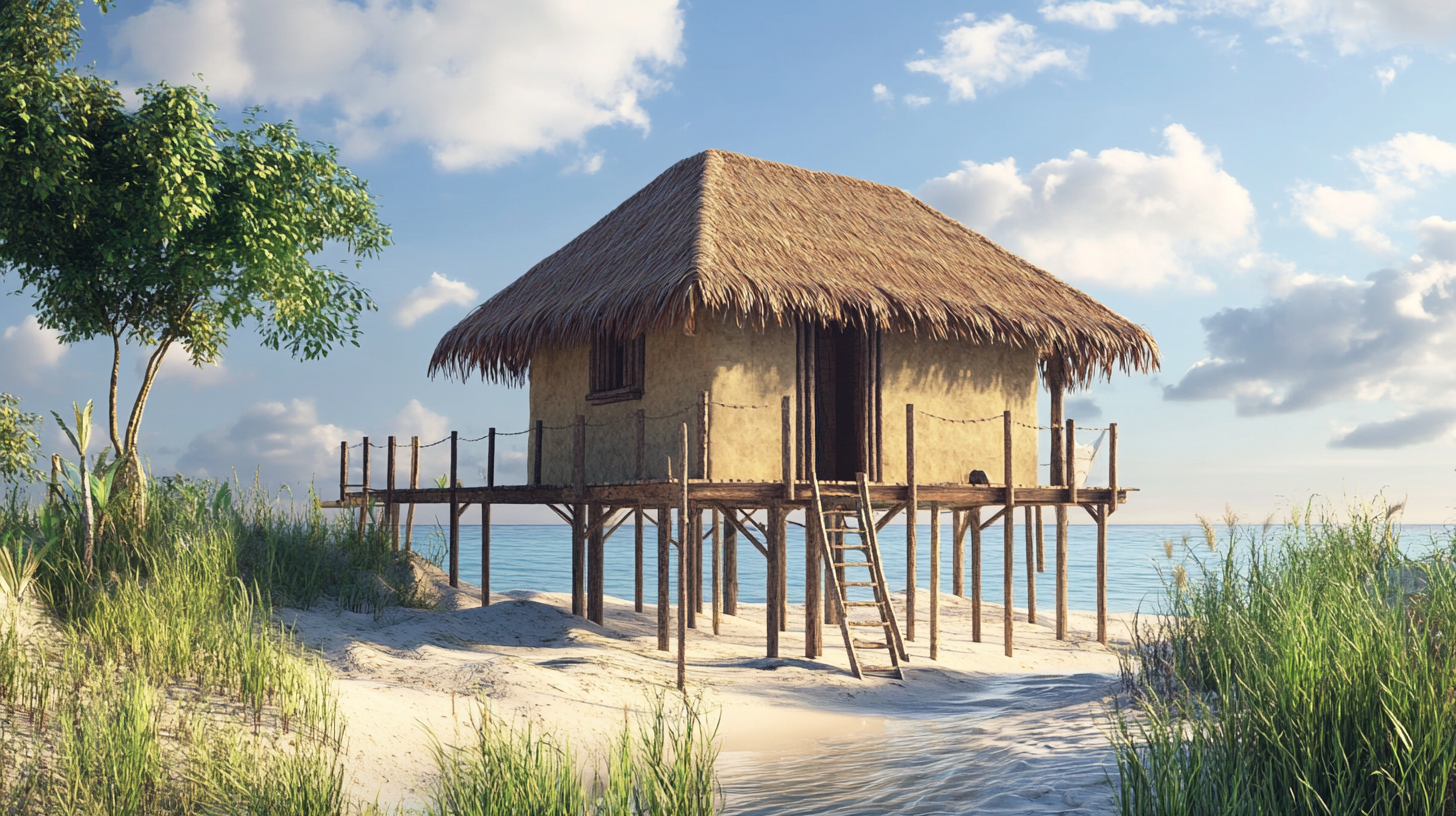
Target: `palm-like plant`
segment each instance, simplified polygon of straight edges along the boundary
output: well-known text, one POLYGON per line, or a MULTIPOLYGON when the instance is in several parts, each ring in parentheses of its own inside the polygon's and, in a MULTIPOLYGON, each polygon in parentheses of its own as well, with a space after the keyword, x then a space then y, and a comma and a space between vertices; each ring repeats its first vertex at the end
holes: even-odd
POLYGON ((89 400, 84 408, 73 402, 76 428, 74 433, 53 410, 52 415, 78 452, 80 490, 82 505, 81 510, 83 525, 83 564, 88 577, 93 570, 94 534, 91 494, 91 481, 88 477, 86 466, 86 450, 89 444, 92 422, 93 402, 89 400))
POLYGON ((29 542, 16 531, 6 531, 0 538, 0 596, 13 602, 22 599, 33 581, 37 569, 54 545, 54 539, 43 543, 29 542))

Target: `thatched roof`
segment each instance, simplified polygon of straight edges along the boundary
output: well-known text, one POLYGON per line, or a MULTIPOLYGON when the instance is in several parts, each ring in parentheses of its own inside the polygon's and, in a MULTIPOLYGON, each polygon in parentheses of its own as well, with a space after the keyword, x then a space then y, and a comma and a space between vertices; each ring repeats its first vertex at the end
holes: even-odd
POLYGON ((1147 371, 1158 367, 1157 345, 1148 333, 1057 278, 1010 253, 898 188, 710 149, 677 163, 580 235, 477 308, 441 338, 428 370, 464 378, 476 370, 486 379, 521 383, 537 350, 588 343, 595 333, 606 332, 625 338, 675 327, 691 330, 700 315, 727 314, 752 327, 800 322, 873 326, 935 338, 954 337, 1037 348, 1052 367, 1065 362, 1076 383, 1117 369, 1147 371))

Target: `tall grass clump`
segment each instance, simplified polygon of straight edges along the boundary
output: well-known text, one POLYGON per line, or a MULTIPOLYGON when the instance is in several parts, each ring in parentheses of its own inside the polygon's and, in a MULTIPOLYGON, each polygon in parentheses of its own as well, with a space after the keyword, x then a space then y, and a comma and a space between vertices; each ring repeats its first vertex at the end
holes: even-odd
POLYGON ((527 813, 543 816, 714 816, 722 811, 723 800, 715 769, 717 754, 716 727, 709 723, 700 702, 662 694, 655 699, 650 710, 625 723, 604 757, 605 772, 598 771, 588 785, 570 746, 563 738, 528 725, 516 725, 493 713, 482 698, 472 740, 460 747, 445 747, 437 741, 434 750, 438 773, 429 813, 433 816, 505 816, 527 813))
POLYGON ((1117 803, 1122 814, 1440 814, 1453 812, 1453 768, 1456 757, 1456 551, 1435 546, 1417 559, 1403 555, 1391 514, 1367 506, 1339 518, 1326 511, 1306 512, 1281 528, 1254 530, 1227 523, 1227 543, 1183 581, 1169 583, 1163 614, 1138 629, 1124 670, 1132 697, 1112 713, 1111 730, 1121 784, 1117 803))

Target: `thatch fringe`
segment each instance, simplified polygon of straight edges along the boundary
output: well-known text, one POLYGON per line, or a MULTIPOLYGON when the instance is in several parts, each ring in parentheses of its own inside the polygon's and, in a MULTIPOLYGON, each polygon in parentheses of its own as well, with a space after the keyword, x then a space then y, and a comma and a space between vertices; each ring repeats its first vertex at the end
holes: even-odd
POLYGON ((472 312, 440 339, 428 371, 464 378, 475 371, 488 380, 522 384, 534 354, 540 349, 584 344, 601 331, 624 338, 671 329, 689 331, 707 315, 729 315, 751 329, 805 322, 827 325, 871 326, 933 338, 958 338, 1037 349, 1078 385, 1115 372, 1152 371, 1158 367, 1158 348, 1149 333, 1094 300, 896 188, 710 149, 676 164, 591 227, 472 312))

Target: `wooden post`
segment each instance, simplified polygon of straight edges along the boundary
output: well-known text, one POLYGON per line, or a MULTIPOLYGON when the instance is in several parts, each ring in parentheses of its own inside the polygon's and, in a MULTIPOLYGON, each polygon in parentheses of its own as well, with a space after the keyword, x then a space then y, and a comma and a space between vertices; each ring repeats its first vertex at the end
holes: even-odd
POLYGON ((723 606, 722 599, 723 592, 722 571, 722 521, 720 511, 714 508, 710 513, 711 524, 712 574, 711 578, 712 586, 712 626, 714 635, 720 634, 721 620, 723 606))
POLYGON ((587 511, 585 503, 586 486, 585 471, 585 415, 577 415, 574 426, 573 445, 573 478, 575 503, 573 508, 572 531, 572 615, 586 617, 586 549, 587 511))
POLYGON ((1069 570, 1067 562, 1069 555, 1069 520, 1067 516, 1067 506, 1075 506, 1077 499, 1077 492, 1075 462, 1075 420, 1069 418, 1065 422, 1065 463, 1063 473, 1068 489, 1067 493, 1069 505, 1060 507, 1058 518, 1058 559, 1057 572, 1058 594, 1058 639, 1065 640, 1068 636, 1068 592, 1069 570))
MULTIPOLYGON (((492 504, 488 501, 481 503, 481 606, 490 606, 490 588, 492 504)), ((492 489, 495 485, 496 437, 496 429, 492 427, 488 431, 487 468, 486 467, 487 487, 492 489)))
MULTIPOLYGON (((1051 480, 1053 485, 1065 485, 1069 481, 1066 476, 1066 442, 1064 436, 1064 395, 1065 389, 1064 364, 1058 360, 1055 368, 1049 372, 1051 443, 1051 480)), ((1068 518, 1066 505, 1058 503, 1055 509, 1055 604, 1056 610, 1055 635, 1058 640, 1065 640, 1067 636, 1068 536, 1068 518)))
POLYGON ((387 460, 387 482, 384 518, 388 520, 392 549, 397 552, 399 547, 398 522, 394 500, 396 471, 396 437, 392 435, 388 437, 387 460))
POLYGON ((965 598, 964 575, 964 544, 968 514, 967 510, 952 510, 952 591, 955 596, 965 598))
MULTIPOLYGON (((411 447, 410 486, 411 491, 418 489, 419 483, 420 445, 419 436, 412 436, 411 447)), ((406 552, 411 552, 413 522, 415 511, 415 502, 410 502, 408 507, 405 525, 405 541, 404 548, 406 552)))
POLYGON ((791 398, 783 395, 781 405, 781 476, 784 492, 784 501, 794 501, 794 479, 793 466, 791 398))
POLYGON ((702 538, 700 530, 701 510, 690 509, 686 523, 687 537, 682 544, 688 579, 687 596, 688 600, 687 617, 688 628, 697 628, 697 616, 701 611, 701 587, 700 583, 702 543, 702 538))
POLYGON ((677 684, 679 691, 685 691, 685 679, 687 620, 687 576, 685 570, 685 543, 690 532, 688 522, 689 500, 688 434, 687 423, 682 423, 682 449, 683 465, 681 477, 681 491, 678 521, 679 556, 678 561, 678 651, 677 684))
POLYGON ((533 459, 531 484, 540 485, 542 481, 542 470, 544 439, 544 421, 539 419, 535 422, 534 445, 532 453, 533 459))
POLYGON ((370 464, 370 448, 369 437, 363 436, 361 445, 362 455, 361 503, 359 509, 358 532, 361 542, 365 535, 369 506, 370 464))
POLYGON ((1003 413, 1004 429, 1004 454, 1005 486, 1006 492, 1004 522, 1004 557, 1003 604, 1004 654, 1011 657, 1014 651, 1013 634, 1014 615, 1013 611, 1014 591, 1013 583, 1014 561, 1014 515, 1015 499, 1011 411, 1007 410, 1003 413))
POLYGON ((929 603, 930 655, 931 660, 938 660, 939 632, 940 558, 940 506, 938 502, 930 502, 930 570, 929 603))
POLYGON ((1034 515, 1036 558, 1036 570, 1039 574, 1045 572, 1044 532, 1043 509, 1041 505, 1036 505, 1034 515))
POLYGON ((1107 533, 1108 509, 1104 506, 1097 515, 1097 637, 1099 642, 1106 646, 1107 640, 1107 601, 1106 596, 1107 578, 1107 533))
POLYGON ((642 506, 639 502, 633 510, 634 522, 634 612, 641 613, 644 609, 644 532, 645 514, 642 506))
POLYGON ((777 501, 769 507, 766 547, 767 553, 766 599, 767 605, 766 634, 766 657, 777 658, 779 654, 779 634, 780 630, 778 594, 779 579, 778 574, 780 562, 778 551, 783 543, 777 535, 779 529, 778 520, 779 511, 777 501))
POLYGON ((1118 441, 1117 423, 1109 423, 1109 455, 1108 459, 1109 473, 1109 485, 1111 496, 1111 502, 1106 508, 1109 515, 1117 510, 1118 502, 1118 463, 1117 459, 1118 441))
POLYGON ((972 641, 979 643, 982 639, 982 615, 981 611, 982 589, 981 573, 982 557, 982 528, 980 520, 981 512, 979 507, 974 507, 967 511, 970 516, 968 526, 971 537, 971 590, 972 612, 972 641))
POLYGON ((1068 503, 1074 505, 1078 503, 1077 495, 1078 491, 1075 455, 1076 447, 1075 420, 1068 418, 1066 422, 1066 460, 1065 471, 1068 489, 1068 503))
POLYGON ((730 524, 724 529, 724 607, 724 614, 736 616, 736 610, 738 590, 738 567, 737 529, 730 524))
MULTIPOLYGON (((824 565, 825 573, 822 587, 823 605, 823 619, 826 624, 839 624, 838 607, 834 593, 834 580, 827 572, 834 569, 842 587, 844 570, 833 565, 831 560, 824 565)), ((843 545, 843 532, 829 532, 828 537, 831 544, 831 552, 840 552, 843 545)), ((845 525, 842 513, 834 512, 828 514, 826 518, 829 527, 842 529, 845 525)))
POLYGON ((587 523, 589 532, 587 538, 587 616, 589 620, 600 625, 604 624, 604 555, 605 533, 603 528, 605 509, 601 504, 588 504, 587 523))
POLYGON ((711 474, 709 458, 709 395, 707 391, 699 392, 697 411, 697 439, 696 450, 697 456, 696 471, 697 477, 706 480, 711 479, 711 474))
POLYGON ((656 528, 657 532, 657 605, 658 651, 669 651, 670 602, 670 565, 672 538, 671 525, 671 509, 665 505, 657 506, 656 528))
POLYGON ((347 441, 342 441, 340 445, 340 461, 339 502, 342 503, 347 499, 347 475, 349 463, 349 458, 348 451, 349 447, 347 441))
POLYGON ((1033 507, 1028 505, 1024 508, 1027 584, 1028 624, 1037 624, 1036 602, 1035 563, 1035 549, 1034 518, 1033 507))
POLYGON ((458 489, 459 481, 457 476, 458 466, 458 431, 452 431, 450 437, 449 494, 449 513, 450 517, 448 570, 449 586, 459 587, 459 510, 458 489))
POLYGON ((787 586, 788 577, 787 534, 789 509, 780 503, 775 535, 780 543, 777 552, 779 562, 777 571, 778 583, 778 596, 779 612, 778 619, 780 632, 788 632, 787 586))
POLYGON ((915 409, 913 404, 906 404, 907 505, 905 510, 906 526, 906 561, 907 565, 906 588, 906 624, 904 634, 905 640, 914 641, 916 636, 916 583, 917 579, 916 546, 918 507, 918 500, 916 476, 915 437, 915 409))
POLYGON ((823 554, 818 545, 822 534, 819 528, 820 514, 812 508, 805 511, 805 657, 813 659, 823 654, 822 633, 822 615, 818 613, 822 602, 820 590, 822 580, 823 554))

